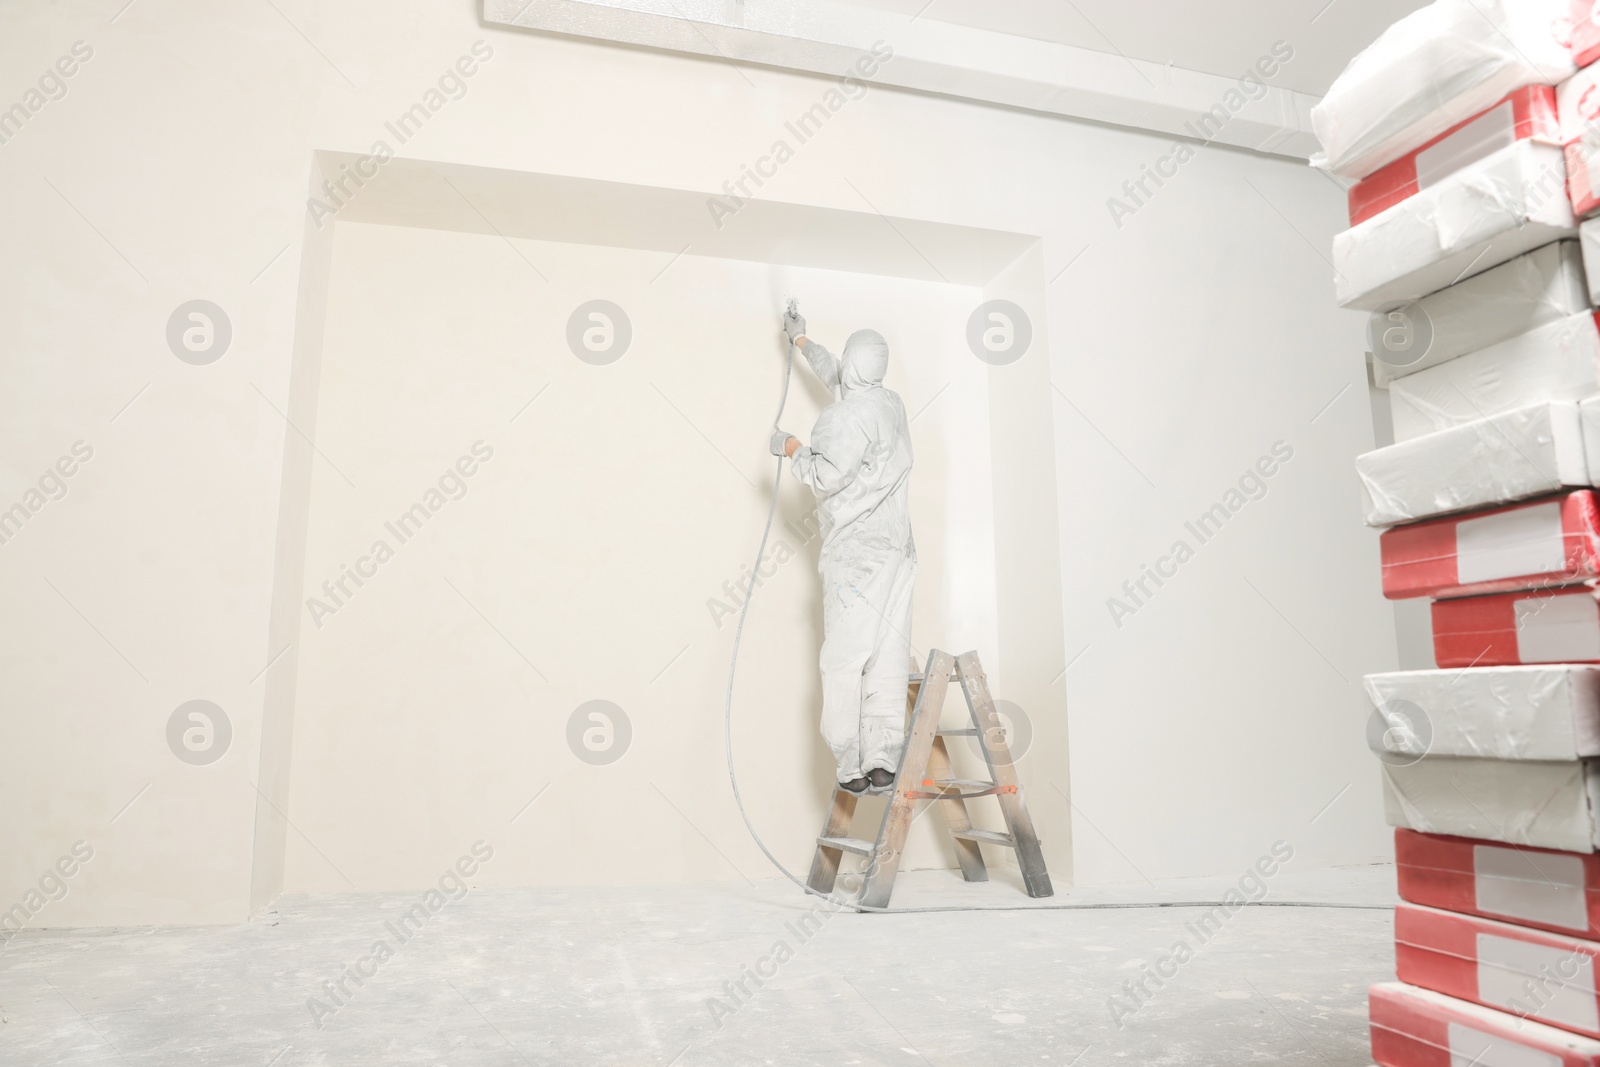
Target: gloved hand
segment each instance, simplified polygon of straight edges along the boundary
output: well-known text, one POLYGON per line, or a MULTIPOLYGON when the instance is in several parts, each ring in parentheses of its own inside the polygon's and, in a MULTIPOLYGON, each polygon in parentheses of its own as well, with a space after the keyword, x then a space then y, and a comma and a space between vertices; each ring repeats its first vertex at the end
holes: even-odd
POLYGON ((786 456, 787 443, 793 436, 781 429, 774 431, 769 444, 769 450, 772 455, 780 457, 786 456))
POLYGON ((785 314, 783 321, 783 330, 791 345, 799 338, 805 335, 806 329, 806 320, 795 311, 790 311, 785 314))

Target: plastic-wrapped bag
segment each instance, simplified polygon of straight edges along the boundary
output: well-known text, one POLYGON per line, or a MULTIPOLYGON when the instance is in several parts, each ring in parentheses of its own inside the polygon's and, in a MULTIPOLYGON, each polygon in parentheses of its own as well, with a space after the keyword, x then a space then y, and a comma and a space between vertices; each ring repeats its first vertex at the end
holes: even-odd
POLYGON ((1367 334, 1374 357, 1371 364, 1374 384, 1383 389, 1403 377, 1510 340, 1585 311, 1591 306, 1583 264, 1576 241, 1561 241, 1547 245, 1422 298, 1411 308, 1373 312, 1367 334))
POLYGON ((1336 272, 1335 291, 1340 306, 1373 311, 1413 301, 1556 240, 1573 236, 1576 228, 1566 188, 1566 174, 1561 147, 1520 140, 1353 228, 1334 235, 1332 261, 1336 272))
MULTIPOLYGON (((1381 527, 1510 503, 1571 488, 1591 486, 1586 451, 1586 429, 1593 437, 1597 426, 1584 423, 1582 405, 1569 401, 1553 401, 1517 409, 1364 453, 1355 459, 1362 486, 1366 524, 1381 527)), ((1600 417, 1600 408, 1591 407, 1588 414, 1600 417)))
POLYGON ((1312 113, 1312 124, 1323 149, 1311 163, 1344 178, 1361 179, 1492 105, 1516 89, 1533 84, 1554 85, 1576 73, 1568 42, 1570 26, 1568 0, 1439 0, 1398 21, 1353 59, 1312 113))
POLYGON ((1545 400, 1578 399, 1600 394, 1600 334, 1594 314, 1586 310, 1501 343, 1396 380, 1390 386, 1392 426, 1396 443, 1545 400))
POLYGON ((1595 0, 1571 0, 1572 24, 1572 48, 1577 66, 1586 67, 1600 58, 1600 5, 1596 5, 1595 0))

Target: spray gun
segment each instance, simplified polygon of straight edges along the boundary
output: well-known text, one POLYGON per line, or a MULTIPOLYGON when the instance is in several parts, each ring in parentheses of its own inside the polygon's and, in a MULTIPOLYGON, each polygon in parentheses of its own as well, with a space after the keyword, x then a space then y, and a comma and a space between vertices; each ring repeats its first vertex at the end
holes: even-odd
MULTIPOLYGON (((785 366, 783 383, 779 406, 773 421, 774 441, 779 430, 778 424, 785 407, 792 373, 794 347, 791 339, 785 346, 785 366)), ((796 298, 790 297, 786 305, 786 320, 798 317, 798 307, 796 298)), ((774 452, 780 457, 780 477, 782 454, 774 452)))
MULTIPOLYGON (((796 298, 792 297, 788 299, 786 307, 786 320, 791 319, 798 318, 798 307, 796 298)), ((792 337, 789 342, 792 346, 792 337)))

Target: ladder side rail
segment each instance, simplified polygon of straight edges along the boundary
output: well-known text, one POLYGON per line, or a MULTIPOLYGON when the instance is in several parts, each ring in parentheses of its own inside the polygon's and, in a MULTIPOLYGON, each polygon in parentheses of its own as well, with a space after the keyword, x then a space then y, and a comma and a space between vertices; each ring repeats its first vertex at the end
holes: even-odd
POLYGON ((872 907, 887 907, 916 805, 915 798, 907 795, 909 783, 919 783, 925 775, 954 664, 948 653, 935 649, 930 651, 924 677, 920 687, 892 793, 886 806, 873 855, 869 861, 859 902, 872 907))
MULTIPOLYGON (((831 893, 835 885, 842 857, 842 849, 823 845, 819 841, 807 880, 807 885, 815 891, 826 894, 831 893)), ((834 790, 832 803, 819 838, 827 839, 847 836, 851 827, 858 797, 837 785, 834 790)))
POLYGON ((1042 853, 1040 842, 1025 803, 1005 734, 988 687, 987 678, 975 651, 969 651, 956 658, 957 673, 978 735, 979 743, 994 780, 998 785, 1012 789, 996 795, 1009 832, 1012 839, 1027 892, 1032 897, 1046 897, 1054 894, 1042 853))

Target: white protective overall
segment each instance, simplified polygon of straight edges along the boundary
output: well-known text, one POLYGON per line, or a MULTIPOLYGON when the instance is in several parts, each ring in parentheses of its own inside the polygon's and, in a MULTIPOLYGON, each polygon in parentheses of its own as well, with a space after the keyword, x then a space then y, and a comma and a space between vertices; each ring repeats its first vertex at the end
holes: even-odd
POLYGON ((823 539, 819 563, 823 591, 824 637, 820 657, 823 697, 821 733, 835 756, 838 782, 849 782, 878 767, 896 773, 904 743, 912 599, 917 564, 909 517, 909 480, 913 459, 908 422, 900 396, 882 385, 888 362, 888 345, 877 331, 862 330, 850 335, 841 361, 813 340, 802 351, 813 371, 838 399, 822 411, 813 429, 811 444, 795 450, 791 469, 816 495, 823 539))

